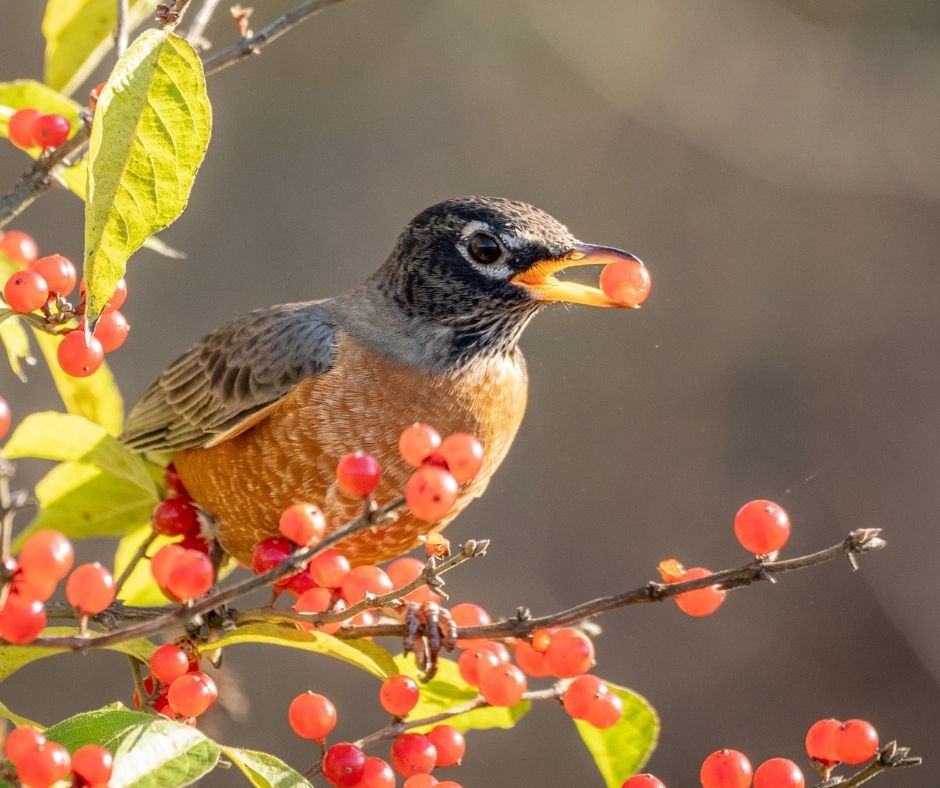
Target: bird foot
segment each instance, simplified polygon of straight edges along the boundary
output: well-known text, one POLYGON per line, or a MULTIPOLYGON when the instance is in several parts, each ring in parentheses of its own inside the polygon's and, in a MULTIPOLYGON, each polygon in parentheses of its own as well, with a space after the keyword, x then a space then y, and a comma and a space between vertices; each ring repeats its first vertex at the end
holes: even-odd
POLYGON ((450 652, 456 647, 457 633, 456 625, 448 611, 433 602, 409 603, 405 606, 404 620, 406 631, 403 643, 403 653, 414 652, 418 668, 424 681, 430 681, 437 672, 439 654, 443 648, 450 652))

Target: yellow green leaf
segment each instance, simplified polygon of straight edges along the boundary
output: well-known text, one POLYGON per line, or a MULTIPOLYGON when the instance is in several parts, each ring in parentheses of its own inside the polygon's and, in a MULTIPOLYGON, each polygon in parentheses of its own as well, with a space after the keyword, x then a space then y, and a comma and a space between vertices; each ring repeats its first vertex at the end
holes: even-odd
MULTIPOLYGON (((46 85, 69 96, 82 84, 114 45, 114 32, 117 22, 117 0, 48 0, 41 28, 46 41, 44 74, 46 85)), ((140 0, 131 0, 126 27, 131 31, 153 14, 153 4, 140 0)))
POLYGON ((87 284, 89 318, 97 318, 124 273, 128 257, 152 234, 171 223, 185 207, 197 171, 207 148, 211 129, 211 113, 201 61, 191 46, 183 39, 168 31, 148 30, 135 41, 117 63, 99 99, 90 140, 88 194, 86 205, 84 270, 87 284))
POLYGON ((222 751, 239 769, 254 788, 300 788, 304 786, 313 786, 301 774, 290 767, 280 759, 270 754, 248 749, 226 746, 222 745, 222 751))
POLYGON ((36 341, 47 363, 55 385, 66 409, 71 414, 83 417, 105 428, 108 433, 115 436, 121 432, 123 420, 123 400, 109 367, 105 363, 92 375, 82 378, 73 377, 62 371, 55 356, 60 338, 40 331, 33 331, 36 341))
MULTIPOLYGON (((151 574, 149 561, 144 560, 137 564, 121 588, 118 598, 126 604, 133 606, 154 606, 166 604, 169 600, 158 588, 151 574)), ((150 523, 146 522, 138 528, 122 537, 116 548, 114 563, 114 573, 116 577, 122 576, 130 563, 138 553, 140 549, 153 533, 150 523)), ((152 542, 147 551, 147 555, 151 556, 163 546, 175 540, 161 535, 152 542)))
POLYGON ((15 375, 22 381, 26 383, 26 376, 21 364, 33 365, 37 362, 31 353, 28 335, 20 320, 14 316, 0 322, 0 339, 3 343, 10 366, 15 375))
POLYGON ((221 638, 213 642, 213 647, 224 648, 237 644, 260 643, 296 648, 337 658, 363 669, 382 679, 398 672, 390 654, 378 645, 364 640, 345 640, 323 633, 300 630, 294 624, 251 623, 239 627, 234 631, 223 634, 221 638))
POLYGON ((630 690, 607 682, 609 690, 619 695, 623 703, 624 712, 620 722, 606 729, 598 729, 582 721, 574 721, 577 730, 592 756, 608 788, 617 788, 646 763, 655 748, 659 730, 659 720, 655 711, 645 699, 630 690))
POLYGON ((17 726, 23 726, 28 725, 36 728, 43 731, 44 726, 30 719, 17 714, 11 710, 4 704, 0 701, 0 718, 4 718, 17 726))

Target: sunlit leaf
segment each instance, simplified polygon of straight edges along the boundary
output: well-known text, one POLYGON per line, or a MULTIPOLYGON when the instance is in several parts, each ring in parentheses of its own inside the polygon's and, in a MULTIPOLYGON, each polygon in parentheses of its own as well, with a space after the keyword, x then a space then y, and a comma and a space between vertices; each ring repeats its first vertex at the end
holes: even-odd
POLYGON ((16 726, 21 726, 28 725, 43 731, 44 726, 30 719, 17 714, 11 710, 4 704, 0 701, 0 717, 11 722, 16 726))
POLYGON ((655 711, 645 699, 628 689, 608 683, 609 690, 617 693, 623 702, 624 714, 620 722, 610 728, 598 729, 582 721, 574 721, 577 730, 592 756, 608 788, 618 788, 647 762, 655 747, 658 738, 659 720, 655 711))
MULTIPOLYGON (((46 84, 70 96, 89 76, 102 59, 114 47, 114 32, 117 22, 117 0, 48 0, 41 28, 46 41, 44 74, 46 84)), ((153 4, 143 0, 130 0, 127 24, 129 32, 153 15, 153 4)))
POLYGON ((221 746, 222 752, 236 765, 255 788, 300 788, 313 785, 300 774, 290 767, 280 759, 267 753, 235 747, 221 746))
POLYGON ((211 114, 200 58, 185 40, 167 31, 149 30, 142 34, 121 57, 99 98, 90 141, 88 199, 86 204, 84 269, 87 285, 89 318, 97 318, 125 270, 127 259, 149 236, 171 223, 183 211, 210 138, 211 114))
POLYGON ((0 322, 0 339, 3 343, 10 366, 14 374, 22 381, 26 382, 26 377, 22 364, 31 365, 35 364, 36 359, 32 356, 29 341, 29 335, 18 318, 12 317, 0 322))
MULTIPOLYGON (((409 715, 409 719, 414 720, 438 714, 464 705, 478 697, 478 689, 468 684, 461 678, 457 665, 454 661, 440 658, 437 675, 430 682, 422 683, 418 704, 409 715)), ((500 728, 505 729, 514 727, 517 721, 529 711, 532 704, 528 701, 522 701, 511 707, 483 707, 455 716, 446 722, 459 730, 500 728)), ((407 655, 396 655, 394 660, 401 673, 418 679, 418 673, 414 657, 407 655)), ((414 729, 419 732, 434 726, 427 726, 414 729)))
POLYGON ((224 634, 212 646, 223 648, 238 644, 259 643, 296 648, 337 658, 363 669, 382 679, 398 672, 391 655, 377 644, 364 640, 344 640, 324 633, 303 631, 291 624, 251 623, 224 634))

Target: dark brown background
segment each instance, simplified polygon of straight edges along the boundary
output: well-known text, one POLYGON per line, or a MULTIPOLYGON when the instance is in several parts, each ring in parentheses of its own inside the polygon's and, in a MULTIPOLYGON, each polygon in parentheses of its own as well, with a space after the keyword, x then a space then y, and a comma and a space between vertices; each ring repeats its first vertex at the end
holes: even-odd
MULTIPOLYGON (((260 305, 337 293, 359 281, 385 257, 400 227, 427 204, 469 192, 526 199, 554 213, 584 240, 623 246, 645 258, 654 275, 654 294, 640 313, 556 309, 537 320, 523 340, 532 376, 530 409, 518 441, 487 495, 450 528, 451 538, 493 537, 492 555, 452 576, 450 591, 506 615, 522 603, 541 613, 646 581, 664 556, 719 569, 745 560, 729 528, 735 508, 752 497, 774 497, 788 508, 795 524, 791 556, 833 543, 857 526, 884 526, 890 546, 854 575, 841 563, 734 594, 713 619, 688 620, 670 604, 607 614, 598 648, 601 673, 646 695, 663 716, 662 737, 650 767, 671 786, 692 786, 702 757, 720 745, 741 748, 757 762, 777 754, 801 760, 804 729, 819 716, 865 717, 929 758, 925 768, 881 780, 899 786, 936 786, 940 655, 937 591, 940 361, 936 352, 940 176, 940 6, 933 2, 593 0, 576 3, 364 0, 332 8, 255 58, 210 79, 216 132, 186 214, 164 237, 191 255, 183 264, 140 252, 130 270, 132 338, 112 363, 129 402, 188 344, 225 319, 260 305)), ((252 708, 237 720, 216 713, 207 725, 227 742, 272 750, 302 768, 313 755, 288 729, 284 711, 291 696, 308 687, 325 691, 339 703, 341 737, 358 737, 381 723, 374 682, 351 669, 286 651, 241 647, 227 659, 252 708)), ((600 781, 563 713, 544 705, 512 732, 473 733, 466 765, 453 775, 466 785, 597 785, 600 781)), ((2 701, 45 722, 128 695, 121 659, 96 653, 31 667, 2 686, 2 701)), ((41 75, 41 2, 4 1, 0 79, 41 75)), ((57 193, 28 211, 16 225, 36 234, 45 250, 81 256, 81 205, 57 193)), ((2 373, 17 411, 56 404, 40 372, 27 390, 2 373)), ((7 185, 25 168, 22 156, 0 145, 0 179, 7 185)), ((256 29, 292 2, 257 3, 256 29)), ((218 45, 233 38, 223 23, 209 33, 218 45)), ((238 784, 230 772, 207 783, 238 784)))

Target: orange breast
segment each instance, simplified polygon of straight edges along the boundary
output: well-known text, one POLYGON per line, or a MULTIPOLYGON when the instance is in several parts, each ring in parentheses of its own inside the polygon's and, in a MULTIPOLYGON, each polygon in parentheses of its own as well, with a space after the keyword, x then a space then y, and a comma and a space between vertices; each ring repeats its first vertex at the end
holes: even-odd
POLYGON ((419 535, 441 529, 486 488, 489 479, 506 454, 520 424, 526 404, 527 377, 522 353, 481 361, 460 372, 431 375, 391 363, 343 334, 339 335, 334 368, 296 385, 265 420, 212 448, 183 450, 173 455, 180 477, 197 503, 218 521, 220 544, 238 560, 249 564, 253 546, 265 537, 277 534, 279 513, 293 502, 310 502, 322 507, 331 531, 360 515, 361 501, 347 497, 336 485, 335 470, 340 457, 359 448, 376 456, 383 467, 383 479, 374 496, 380 505, 397 498, 412 469, 398 456, 397 441, 402 428, 416 421, 430 423, 444 435, 459 431, 471 432, 485 445, 483 471, 463 491, 453 512, 440 523, 427 524, 404 511, 396 522, 358 533, 341 543, 340 548, 354 564, 373 563, 393 558, 416 547, 419 535))

